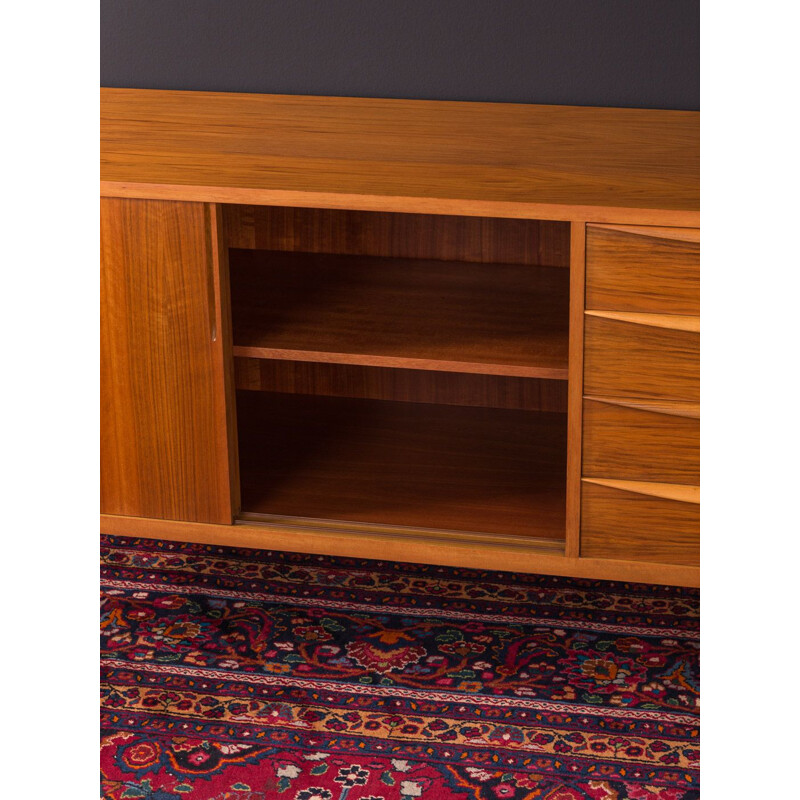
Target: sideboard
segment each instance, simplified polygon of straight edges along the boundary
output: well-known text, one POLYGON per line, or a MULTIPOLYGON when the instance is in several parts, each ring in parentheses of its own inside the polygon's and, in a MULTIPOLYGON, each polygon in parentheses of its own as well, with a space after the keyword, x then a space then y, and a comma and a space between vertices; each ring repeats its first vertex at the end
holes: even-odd
POLYGON ((699 115, 694 112, 458 102, 104 89, 101 97, 101 530, 107 533, 335 555, 629 581, 696 586, 699 580, 699 115))

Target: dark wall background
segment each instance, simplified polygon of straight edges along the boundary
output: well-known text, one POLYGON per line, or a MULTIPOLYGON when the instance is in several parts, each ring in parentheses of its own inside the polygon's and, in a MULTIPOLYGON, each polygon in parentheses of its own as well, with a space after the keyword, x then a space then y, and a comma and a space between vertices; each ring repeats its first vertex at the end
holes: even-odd
POLYGON ((699 110, 699 0, 101 0, 101 81, 103 86, 124 87, 569 104, 699 110))

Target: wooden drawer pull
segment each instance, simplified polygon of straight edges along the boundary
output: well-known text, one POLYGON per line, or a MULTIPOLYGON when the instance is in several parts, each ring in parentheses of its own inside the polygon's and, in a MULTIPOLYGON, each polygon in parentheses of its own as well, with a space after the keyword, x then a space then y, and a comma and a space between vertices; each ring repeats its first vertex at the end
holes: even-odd
POLYGON ((643 495, 689 503, 700 504, 700 490, 699 486, 676 484, 621 480, 587 478, 583 478, 583 483, 589 483, 643 495))
POLYGON ((641 400, 629 398, 621 398, 590 395, 585 395, 584 400, 597 402, 639 410, 674 416, 698 419, 700 418, 700 407, 699 403, 676 401, 641 400))
POLYGON ((663 239, 679 241, 690 243, 700 243, 700 230, 696 228, 689 228, 642 226, 599 224, 594 223, 587 227, 591 230, 625 233, 637 236, 659 240, 663 239))
POLYGON ((634 312, 621 312, 588 310, 584 313, 591 316, 636 324, 697 333, 700 331, 700 321, 698 316, 691 316, 634 312))

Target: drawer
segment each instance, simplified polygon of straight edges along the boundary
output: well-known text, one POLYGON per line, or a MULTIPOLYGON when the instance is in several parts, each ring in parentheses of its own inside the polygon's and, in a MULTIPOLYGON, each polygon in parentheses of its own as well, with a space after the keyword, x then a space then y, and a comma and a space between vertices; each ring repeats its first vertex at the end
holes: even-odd
POLYGON ((584 394, 591 396, 649 398, 699 402, 699 340, 698 319, 693 317, 603 312, 587 312, 585 320, 584 361, 584 394))
POLYGON ((585 398, 583 406, 583 476, 593 478, 608 478, 698 485, 699 481, 699 414, 697 406, 689 403, 585 398))
POLYGON ((586 308, 593 309, 688 315, 700 315, 699 229, 587 225, 586 252, 586 308))
POLYGON ((695 566, 699 564, 699 503, 679 498, 691 496, 693 490, 661 484, 640 484, 632 482, 616 482, 626 487, 602 485, 583 480, 582 485, 581 522, 581 557, 617 559, 695 566))

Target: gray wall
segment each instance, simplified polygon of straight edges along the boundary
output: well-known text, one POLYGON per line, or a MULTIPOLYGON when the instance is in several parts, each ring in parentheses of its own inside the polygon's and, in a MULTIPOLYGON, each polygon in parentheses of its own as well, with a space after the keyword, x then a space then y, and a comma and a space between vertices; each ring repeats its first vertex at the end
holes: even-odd
POLYGON ((594 105, 699 110, 699 0, 101 0, 101 82, 103 86, 126 87, 594 105))

